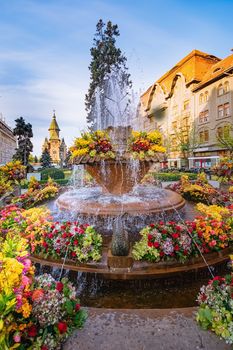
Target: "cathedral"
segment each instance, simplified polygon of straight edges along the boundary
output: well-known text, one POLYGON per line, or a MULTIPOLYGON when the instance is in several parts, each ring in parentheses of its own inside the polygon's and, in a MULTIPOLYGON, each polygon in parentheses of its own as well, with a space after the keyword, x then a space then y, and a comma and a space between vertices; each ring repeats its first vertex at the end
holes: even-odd
POLYGON ((42 147, 42 153, 46 148, 49 152, 53 163, 63 165, 65 159, 67 154, 67 148, 63 137, 61 140, 59 136, 60 129, 57 122, 56 118, 55 111, 54 112, 51 123, 48 130, 49 132, 49 139, 46 137, 42 147))

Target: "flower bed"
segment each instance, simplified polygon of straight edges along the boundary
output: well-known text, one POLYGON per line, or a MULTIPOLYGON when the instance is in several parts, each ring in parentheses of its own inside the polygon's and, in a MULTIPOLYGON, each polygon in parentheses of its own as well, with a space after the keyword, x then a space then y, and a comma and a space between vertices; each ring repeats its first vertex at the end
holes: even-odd
POLYGON ((232 273, 223 277, 217 276, 208 282, 208 285, 202 287, 198 296, 197 300, 200 306, 197 315, 197 321, 204 329, 208 329, 212 331, 217 335, 222 338, 228 343, 233 344, 233 279, 233 275, 232 273))
POLYGON ((206 204, 215 204, 223 206, 229 206, 233 201, 233 192, 229 191, 226 193, 216 189, 207 182, 206 176, 204 173, 198 174, 197 181, 191 182, 186 175, 182 176, 179 182, 168 186, 167 188, 172 190, 182 195, 186 199, 195 202, 200 202, 206 204))
POLYGON ((158 153, 163 153, 167 150, 162 145, 162 137, 161 133, 157 130, 154 131, 148 132, 143 131, 143 132, 132 131, 132 135, 130 139, 129 138, 128 147, 130 153, 131 151, 133 158, 139 159, 143 159, 147 157, 153 157, 158 153))
POLYGON ((212 172, 220 178, 224 179, 227 181, 229 181, 233 176, 233 159, 226 158, 222 158, 218 164, 212 168, 212 172))
POLYGON ((207 211, 205 217, 197 217, 193 222, 187 221, 183 224, 172 222, 165 223, 161 222, 149 226, 143 229, 140 233, 142 237, 139 242, 134 243, 133 252, 132 250, 133 256, 136 260, 159 261, 174 260, 182 263, 194 256, 200 255, 200 251, 206 254, 224 249, 232 243, 233 237, 233 228, 232 211, 227 209, 215 206, 211 206, 209 209, 202 205, 198 205, 198 210, 207 211))
POLYGON ((47 184, 42 185, 36 180, 31 179, 29 183, 29 188, 27 192, 18 197, 14 197, 11 203, 20 205, 24 208, 31 208, 44 202, 48 200, 50 200, 56 197, 59 193, 59 188, 57 183, 51 179, 50 179, 45 183, 47 184))
POLYGON ((31 253, 44 257, 49 258, 49 257, 61 260, 65 258, 72 259, 74 263, 92 261, 97 261, 101 259, 102 241, 102 236, 96 232, 92 226, 87 225, 81 225, 76 222, 53 222, 49 211, 45 208, 33 208, 26 210, 13 205, 14 206, 9 206, 0 212, 0 241, 5 238, 7 234, 17 234, 27 239, 29 249, 31 253))
POLYGON ((34 278, 34 269, 28 256, 26 240, 18 235, 12 236, 9 232, 0 246, 1 251, 0 256, 1 263, 0 276, 0 348, 5 350, 9 349, 28 349, 57 350, 61 348, 61 344, 74 329, 82 326, 87 315, 80 308, 80 303, 76 296, 76 292, 72 284, 65 279, 57 282, 49 275, 44 275, 34 278))
POLYGON ((35 252, 37 255, 41 255, 45 257, 45 258, 50 257, 57 259, 63 259, 65 256, 69 259, 71 259, 76 262, 86 262, 91 260, 96 261, 101 260, 102 236, 96 232, 92 226, 87 225, 79 225, 78 222, 56 222, 51 225, 49 230, 44 234, 43 239, 42 245, 37 245, 35 252))

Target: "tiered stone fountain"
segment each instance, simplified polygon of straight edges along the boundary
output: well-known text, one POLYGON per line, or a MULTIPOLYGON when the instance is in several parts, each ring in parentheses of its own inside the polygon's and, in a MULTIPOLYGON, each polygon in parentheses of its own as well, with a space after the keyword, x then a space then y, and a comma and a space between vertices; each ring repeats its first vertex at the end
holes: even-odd
POLYGON ((91 188, 84 191, 80 189, 68 192, 59 197, 57 202, 59 209, 74 213, 79 217, 95 225, 98 231, 104 234, 112 233, 112 229, 113 221, 117 218, 122 218, 125 227, 131 235, 139 231, 142 227, 153 220, 164 219, 168 220, 177 216, 177 211, 181 209, 185 203, 184 199, 178 194, 169 190, 161 189, 150 186, 143 186, 139 184, 154 163, 158 163, 164 160, 164 155, 159 153, 153 157, 147 157, 146 159, 134 161, 131 154, 127 150, 127 142, 131 133, 131 127, 119 127, 107 129, 110 136, 114 149, 116 155, 115 159, 107 160, 101 160, 100 156, 92 157, 87 155, 74 159, 74 164, 83 164, 85 169, 95 180, 100 187, 91 188))

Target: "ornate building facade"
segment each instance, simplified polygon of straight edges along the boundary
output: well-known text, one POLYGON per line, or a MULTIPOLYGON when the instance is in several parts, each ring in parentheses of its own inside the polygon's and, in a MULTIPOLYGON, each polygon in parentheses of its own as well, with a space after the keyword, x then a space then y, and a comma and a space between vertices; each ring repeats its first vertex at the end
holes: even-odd
POLYGON ((155 128, 159 128, 163 134, 168 152, 168 167, 175 167, 188 166, 193 167, 209 167, 214 164, 225 151, 217 142, 217 133, 223 132, 225 125, 233 125, 233 78, 232 74, 233 70, 233 54, 222 60, 216 57, 197 50, 193 50, 152 85, 147 90, 141 97, 139 106, 138 121, 141 129, 150 130, 155 128))
POLYGON ((0 114, 0 165, 4 164, 12 160, 13 155, 15 154, 16 146, 16 140, 13 134, 13 132, 11 128, 7 125, 0 114))
POLYGON ((48 130, 49 132, 49 139, 46 137, 42 147, 42 153, 46 148, 49 152, 53 163, 63 165, 65 159, 67 154, 67 148, 65 143, 64 138, 60 139, 60 129, 57 122, 55 112, 54 112, 51 123, 48 130))

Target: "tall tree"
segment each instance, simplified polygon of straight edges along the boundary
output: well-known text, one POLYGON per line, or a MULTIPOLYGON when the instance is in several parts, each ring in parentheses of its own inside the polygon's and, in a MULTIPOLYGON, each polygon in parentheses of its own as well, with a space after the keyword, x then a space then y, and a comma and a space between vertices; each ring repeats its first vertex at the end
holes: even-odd
POLYGON ((96 33, 94 39, 93 46, 90 51, 92 60, 89 67, 90 73, 90 83, 88 91, 85 97, 85 102, 87 114, 87 120, 90 129, 95 130, 97 126, 96 115, 98 113, 100 114, 102 119, 105 120, 110 116, 111 112, 107 106, 107 102, 112 99, 109 92, 110 88, 109 78, 114 76, 115 80, 122 92, 126 87, 131 87, 132 83, 130 79, 130 75, 126 66, 126 58, 122 53, 120 49, 116 47, 116 38, 120 35, 119 33, 118 26, 109 21, 105 24, 100 18, 96 26, 96 33))
POLYGON ((52 160, 49 152, 47 148, 45 148, 43 152, 40 160, 41 162, 42 168, 50 168, 51 166, 52 160))
POLYGON ((13 133, 17 138, 17 146, 16 152, 14 156, 14 159, 19 160, 21 161, 23 165, 28 166, 30 153, 31 152, 33 151, 33 145, 31 141, 32 136, 33 138, 32 126, 30 123, 26 123, 23 117, 21 117, 15 120, 16 124, 15 128, 13 129, 13 133))
POLYGON ((49 152, 47 148, 45 148, 41 156, 40 163, 41 161, 42 168, 50 168, 52 163, 52 159, 49 152))

